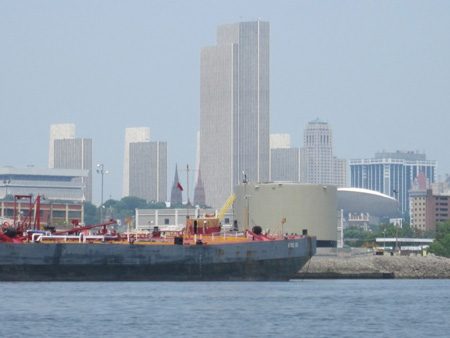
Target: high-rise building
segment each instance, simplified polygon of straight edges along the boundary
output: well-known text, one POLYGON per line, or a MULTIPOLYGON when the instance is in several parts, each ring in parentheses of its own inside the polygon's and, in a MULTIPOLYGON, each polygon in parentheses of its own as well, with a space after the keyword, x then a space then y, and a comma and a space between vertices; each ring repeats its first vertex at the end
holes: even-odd
POLYGON ((333 154, 333 138, 332 131, 328 122, 318 119, 308 123, 304 132, 304 158, 301 164, 305 166, 306 179, 301 180, 306 183, 315 184, 335 185, 339 187, 346 187, 346 160, 336 158, 333 154))
POLYGON ((437 165, 436 161, 432 160, 426 160, 426 155, 412 152, 397 151, 396 153, 379 152, 375 154, 375 158, 371 159, 355 159, 350 161, 351 181, 351 187, 362 188, 378 191, 389 196, 396 198, 400 202, 399 212, 406 214, 409 210, 409 191, 418 177, 420 172, 423 172, 425 178, 431 184, 435 182, 437 165))
POLYGON ((270 134, 270 181, 277 181, 300 182, 300 148, 290 148, 290 134, 270 134))
POLYGON ((216 208, 221 206, 234 190, 236 184, 242 180, 244 171, 249 181, 267 181, 269 177, 269 79, 270 35, 268 22, 255 21, 222 25, 217 28, 217 45, 201 49, 200 88, 200 162, 206 197, 206 204, 216 208))
POLYGON ((49 168, 54 168, 54 141, 57 139, 74 139, 75 137, 75 124, 51 124, 50 127, 49 153, 49 168))
POLYGON ((129 146, 129 196, 139 197, 147 201, 162 202, 167 201, 167 142, 131 142, 129 146))
POLYGON ((140 127, 138 128, 126 128, 125 133, 125 143, 124 158, 123 181, 123 188, 122 197, 126 197, 130 195, 130 160, 129 156, 130 152, 130 143, 143 142, 150 142, 150 128, 144 127, 140 127))
POLYGON ((196 143, 196 155, 195 172, 195 182, 197 182, 200 169, 200 133, 198 130, 197 134, 196 143))
POLYGON ((342 188, 347 187, 347 160, 334 157, 333 160, 334 163, 333 172, 334 185, 335 185, 342 188))
POLYGON ((313 184, 334 184, 333 175, 333 142, 332 131, 328 123, 317 118, 316 120, 309 122, 304 132, 304 147, 306 150, 307 182, 313 184))
POLYGON ((63 169, 81 169, 89 171, 87 177, 82 176, 78 179, 84 184, 84 193, 86 201, 92 202, 92 139, 54 139, 54 168, 63 169))
POLYGON ((270 181, 276 182, 280 181, 291 182, 300 182, 300 152, 299 148, 280 148, 276 149, 271 149, 271 176, 270 181))
POLYGON ((423 190, 409 190, 409 207, 410 223, 411 227, 423 231, 436 231, 436 223, 441 222, 447 222, 450 218, 450 195, 435 195, 431 189, 427 189, 423 190))
POLYGON ((291 135, 289 134, 270 134, 270 149, 279 149, 290 148, 291 146, 291 135))
POLYGON ((50 129, 49 158, 49 168, 66 169, 80 169, 88 171, 88 175, 77 178, 84 185, 84 196, 85 200, 91 202, 92 200, 92 158, 93 154, 92 145, 92 139, 85 139, 75 138, 75 124, 51 124, 50 129))

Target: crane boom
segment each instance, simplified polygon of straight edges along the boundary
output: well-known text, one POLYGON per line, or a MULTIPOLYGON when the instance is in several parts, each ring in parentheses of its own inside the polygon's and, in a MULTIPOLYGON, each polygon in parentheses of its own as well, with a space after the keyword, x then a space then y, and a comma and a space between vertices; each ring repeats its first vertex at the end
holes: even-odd
POLYGON ((231 206, 235 199, 236 199, 236 196, 233 192, 228 198, 227 200, 220 210, 217 217, 219 219, 219 223, 221 221, 225 214, 231 206))

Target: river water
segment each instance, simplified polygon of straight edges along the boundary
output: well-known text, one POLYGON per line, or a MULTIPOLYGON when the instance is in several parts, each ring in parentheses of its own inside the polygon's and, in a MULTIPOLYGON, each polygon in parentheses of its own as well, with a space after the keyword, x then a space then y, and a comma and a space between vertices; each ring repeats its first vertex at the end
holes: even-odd
POLYGON ((217 337, 448 337, 450 333, 450 280, 305 280, 286 282, 74 282, 46 282, 32 283, 4 282, 0 283, 2 297, 0 303, 1 337, 217 337))

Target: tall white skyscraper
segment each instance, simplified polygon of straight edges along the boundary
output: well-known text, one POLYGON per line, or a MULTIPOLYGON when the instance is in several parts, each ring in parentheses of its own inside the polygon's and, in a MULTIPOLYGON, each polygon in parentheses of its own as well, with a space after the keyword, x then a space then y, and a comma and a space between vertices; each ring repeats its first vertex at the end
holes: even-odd
POLYGON ((200 164, 206 197, 206 204, 213 207, 220 207, 234 190, 235 185, 243 179, 243 171, 249 181, 267 181, 269 177, 269 102, 270 88, 269 84, 270 62, 270 31, 268 22, 255 21, 257 22, 243 22, 218 26, 217 31, 217 45, 203 48, 201 52, 200 87, 200 164))
POLYGON ((89 171, 87 177, 84 176, 74 179, 83 183, 84 190, 83 192, 85 200, 91 202, 92 200, 92 139, 80 139, 75 138, 75 124, 51 124, 50 129, 49 156, 49 168, 53 169, 80 169, 89 171))
POLYGON ((348 162, 346 159, 342 159, 334 157, 334 171, 333 175, 334 179, 334 185, 338 186, 339 187, 347 187, 347 172, 348 162))
POLYGON ((122 197, 127 197, 130 193, 129 188, 130 190, 130 143, 143 142, 150 142, 150 128, 146 127, 140 127, 136 128, 125 128, 125 141, 124 158, 123 181, 123 190, 122 197))
POLYGON ((304 132, 304 148, 306 149, 307 177, 307 182, 313 184, 333 184, 333 142, 332 131, 328 123, 317 118, 316 120, 309 122, 304 132))
POLYGON ((83 169, 88 171, 87 177, 81 177, 77 180, 81 181, 84 185, 84 196, 86 201, 92 202, 92 155, 92 139, 80 139, 77 138, 73 139, 56 139, 54 142, 54 168, 63 169, 83 169))
POLYGON ((333 156, 333 138, 332 131, 328 122, 318 119, 308 123, 304 132, 304 154, 305 158, 302 163, 306 168, 306 180, 301 181, 312 184, 327 184, 342 187, 346 186, 347 161, 333 156))
POLYGON ((54 141, 57 139, 75 139, 75 124, 51 124, 50 127, 49 153, 49 165, 48 163, 49 168, 54 168, 54 141))
POLYGON ((129 196, 139 197, 147 201, 162 202, 167 202, 167 142, 131 142, 129 149, 130 150, 129 157, 130 161, 129 174, 129 196))
POLYGON ((270 181, 283 181, 296 182, 300 181, 300 148, 291 148, 290 134, 270 134, 270 181))
POLYGON ((275 149, 290 148, 291 146, 291 135, 289 134, 270 134, 270 149, 275 149))

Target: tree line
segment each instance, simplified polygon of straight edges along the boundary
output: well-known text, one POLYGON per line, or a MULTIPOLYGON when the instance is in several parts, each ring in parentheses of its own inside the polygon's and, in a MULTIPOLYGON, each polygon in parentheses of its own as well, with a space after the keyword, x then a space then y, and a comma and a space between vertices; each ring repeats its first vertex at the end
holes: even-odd
MULTIPOLYGON (((136 209, 163 209, 168 208, 164 202, 148 202, 144 199, 130 196, 121 199, 120 201, 112 199, 107 200, 102 206, 97 207, 89 202, 84 202, 84 224, 91 225, 102 223, 107 219, 112 219, 124 221, 127 218, 134 217, 136 209), (100 223, 101 208, 103 208, 104 219, 100 223)), ((173 206, 177 208, 181 206, 173 206)))
POLYGON ((358 227, 352 226, 344 230, 344 243, 351 247, 377 247, 376 238, 393 238, 397 236, 397 230, 399 238, 431 238, 436 240, 429 246, 428 252, 441 256, 450 258, 450 220, 445 222, 436 224, 436 231, 423 231, 409 227, 411 225, 407 223, 403 223, 402 227, 397 229, 395 225, 391 223, 385 223, 378 226, 370 225, 370 231, 367 231, 358 227))

